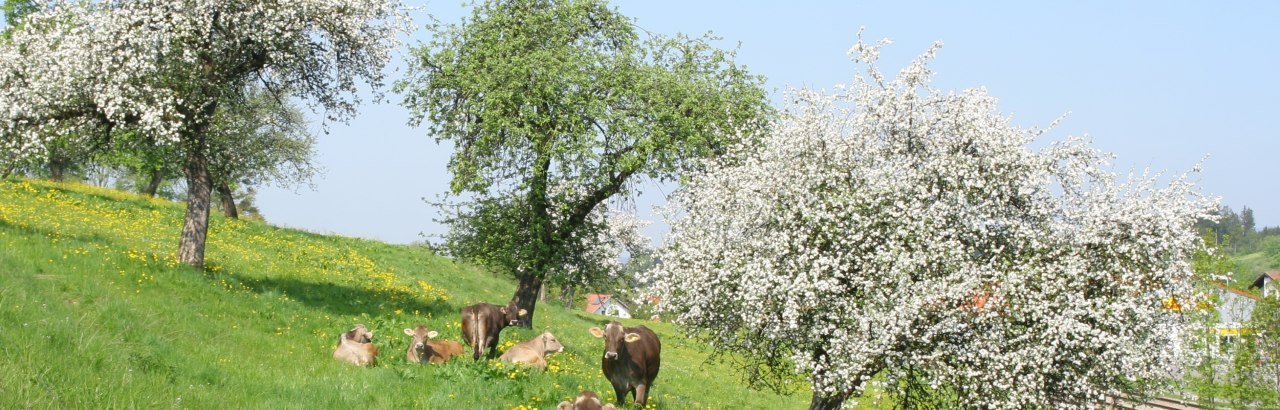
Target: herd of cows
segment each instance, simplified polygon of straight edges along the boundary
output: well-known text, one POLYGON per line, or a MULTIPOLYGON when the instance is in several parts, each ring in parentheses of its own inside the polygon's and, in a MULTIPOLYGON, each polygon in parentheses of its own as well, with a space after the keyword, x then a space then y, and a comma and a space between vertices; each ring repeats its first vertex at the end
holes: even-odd
MULTIPOLYGON (((643 406, 659 370, 661 345, 655 333, 644 326, 625 327, 615 320, 603 328, 593 327, 588 330, 595 337, 604 339, 604 351, 602 355, 602 370, 614 389, 618 403, 623 404, 628 394, 632 395, 636 403, 643 406)), ((501 330, 518 323, 520 317, 527 314, 526 310, 517 308, 514 301, 505 306, 483 303, 465 307, 461 311, 461 328, 464 340, 471 348, 472 360, 479 360, 483 354, 492 359, 496 353, 501 330)), ((445 340, 430 340, 439 334, 420 324, 414 329, 404 329, 405 334, 412 337, 405 359, 411 363, 442 363, 465 353, 462 343, 445 340)), ((357 324, 354 328, 340 335, 333 357, 339 360, 361 366, 375 363, 378 350, 372 339, 373 333, 362 324, 357 324)), ((546 354, 563 351, 564 346, 548 331, 532 339, 519 343, 506 350, 499 359, 504 362, 522 364, 546 370, 546 354)), ((614 409, 612 404, 603 404, 593 391, 584 391, 572 402, 566 401, 559 404, 559 410, 614 409)))

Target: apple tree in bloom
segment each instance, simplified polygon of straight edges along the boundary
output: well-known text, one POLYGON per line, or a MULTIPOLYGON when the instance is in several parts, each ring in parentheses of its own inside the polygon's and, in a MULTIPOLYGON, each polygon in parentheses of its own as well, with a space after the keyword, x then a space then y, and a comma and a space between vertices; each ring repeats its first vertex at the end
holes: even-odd
POLYGON ((23 18, 23 24, 11 33, 10 41, 0 47, 0 150, 15 156, 41 156, 45 142, 55 134, 81 135, 99 141, 126 129, 178 150, 186 179, 188 206, 178 253, 179 260, 195 266, 203 265, 211 192, 210 158, 215 154, 210 135, 220 106, 243 100, 252 83, 279 95, 298 97, 325 111, 329 120, 343 120, 352 116, 358 104, 357 85, 363 81, 379 88, 383 79, 381 70, 399 42, 397 36, 411 27, 402 5, 397 0, 141 0, 94 2, 64 0, 49 2, 23 18))
POLYGON ((1162 306, 1169 297, 1196 303, 1190 257, 1202 244, 1191 226, 1215 207, 1215 201, 1200 194, 1187 174, 1131 173, 1123 179, 1110 170, 1109 157, 1080 138, 1040 142, 1042 131, 1019 128, 997 110, 997 100, 978 88, 949 93, 931 87, 929 65, 940 45, 936 45, 890 79, 875 66, 882 45, 859 42, 849 52, 864 69, 834 92, 796 91, 760 145, 740 146, 689 178, 673 199, 672 231, 662 251, 653 290, 676 321, 729 357, 739 357, 750 381, 795 385, 788 377, 807 377, 813 388, 812 408, 836 408, 862 393, 878 374, 884 390, 906 405, 926 398, 951 407, 1087 407, 1099 404, 1106 393, 1143 392, 1158 377, 1171 375, 1182 319, 1162 306))

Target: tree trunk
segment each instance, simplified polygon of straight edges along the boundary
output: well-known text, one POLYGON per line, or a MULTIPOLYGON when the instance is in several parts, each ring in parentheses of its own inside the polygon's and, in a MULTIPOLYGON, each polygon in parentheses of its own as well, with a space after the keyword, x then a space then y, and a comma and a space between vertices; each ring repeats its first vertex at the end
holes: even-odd
POLYGON ((570 284, 566 284, 562 290, 561 296, 565 303, 565 309, 572 309, 574 298, 575 290, 574 286, 570 284))
POLYGON ((531 328, 539 290, 542 284, 542 279, 536 275, 531 275, 527 274, 519 276, 519 283, 513 298, 518 308, 526 310, 526 315, 519 317, 518 327, 531 328))
POLYGON ((234 200, 232 191, 224 181, 217 184, 217 190, 219 195, 222 208, 226 216, 233 219, 238 219, 238 212, 234 200))
POLYGON ((162 177, 161 173, 159 169, 153 169, 150 174, 150 180, 143 193, 150 197, 155 197, 158 190, 158 188, 162 181, 162 177))
POLYGON ((823 396, 818 392, 814 392, 811 401, 810 410, 839 410, 849 395, 848 393, 837 394, 832 396, 823 396))
POLYGON ((60 160, 54 159, 50 159, 48 166, 50 173, 50 177, 52 181, 58 182, 62 182, 64 179, 65 167, 60 160))
POLYGON ((211 202, 211 184, 206 149, 203 139, 203 135, 199 135, 200 141, 196 142, 187 155, 186 173, 188 189, 188 204, 178 252, 178 257, 180 261, 197 268, 203 267, 211 202))

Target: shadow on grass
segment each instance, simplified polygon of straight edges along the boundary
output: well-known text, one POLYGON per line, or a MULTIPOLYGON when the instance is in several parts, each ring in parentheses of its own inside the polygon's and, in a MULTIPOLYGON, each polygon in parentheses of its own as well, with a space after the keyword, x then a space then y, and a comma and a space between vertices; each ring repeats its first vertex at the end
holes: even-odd
POLYGON ((250 278, 230 273, 211 273, 207 271, 205 276, 212 280, 223 279, 241 284, 254 293, 263 294, 279 294, 291 300, 340 316, 356 316, 364 313, 372 316, 385 315, 397 309, 401 309, 407 312, 431 313, 434 317, 456 309, 445 302, 438 300, 427 302, 412 293, 395 290, 374 290, 326 282, 317 283, 290 278, 250 278))

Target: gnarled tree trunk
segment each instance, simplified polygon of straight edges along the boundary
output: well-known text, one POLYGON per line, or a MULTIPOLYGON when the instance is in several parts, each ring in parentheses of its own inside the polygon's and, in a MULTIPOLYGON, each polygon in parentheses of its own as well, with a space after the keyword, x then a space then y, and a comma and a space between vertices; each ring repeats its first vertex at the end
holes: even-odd
POLYGON ((202 130, 195 137, 199 141, 194 141, 188 148, 186 170, 188 190, 188 204, 178 252, 178 259, 182 262, 198 268, 203 267, 211 202, 212 186, 208 167, 207 148, 202 130))
POLYGON ((161 173, 159 169, 153 169, 150 174, 150 178, 148 184, 143 192, 146 195, 150 197, 155 197, 158 190, 158 188, 162 181, 162 177, 161 173))
POLYGON ((814 392, 811 401, 810 410, 836 410, 840 409, 842 405, 848 397, 848 393, 839 394, 831 396, 824 396, 818 392, 814 392))
POLYGON ((60 159, 55 158, 51 158, 48 163, 48 169, 50 173, 50 180, 57 182, 62 182, 64 178, 66 166, 60 159))
POLYGON ((219 195, 220 202, 225 215, 230 218, 238 219, 238 213, 231 189, 229 187, 225 182, 219 182, 217 185, 217 191, 219 195))
POLYGON ((519 277, 519 283, 513 298, 518 308, 523 309, 527 311, 526 315, 519 317, 518 327, 531 328, 535 309, 538 296, 543 280, 535 274, 524 274, 519 277))

